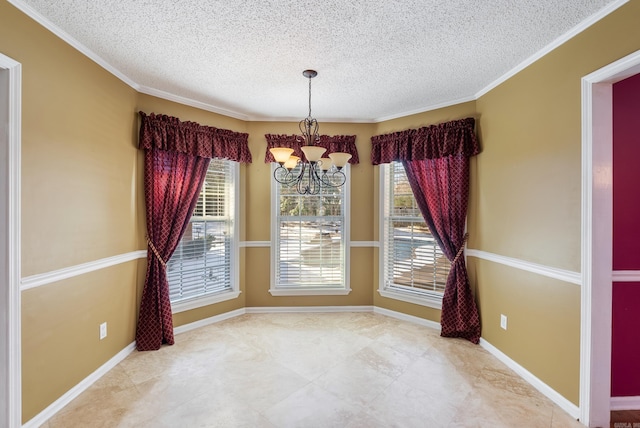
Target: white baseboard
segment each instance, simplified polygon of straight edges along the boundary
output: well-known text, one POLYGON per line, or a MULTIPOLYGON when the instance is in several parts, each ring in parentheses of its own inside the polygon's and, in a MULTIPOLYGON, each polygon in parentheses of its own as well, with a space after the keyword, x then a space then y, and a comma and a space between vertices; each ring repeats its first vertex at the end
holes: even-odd
POLYGON ((640 410, 640 396, 623 396, 621 397, 611 397, 610 407, 612 411, 623 410, 640 410))
POLYGON ((548 398, 568 413, 572 417, 576 419, 580 418, 580 408, 568 400, 560 394, 523 367, 521 366, 505 354, 485 340, 481 338, 480 341, 480 346, 487 350, 491 354, 510 368, 531 385, 548 398))
POLYGON ((431 328, 440 330, 441 326, 440 323, 433 321, 410 315, 405 314, 400 312, 393 311, 388 309, 377 307, 373 307, 373 313, 379 314, 387 316, 401 320, 410 322, 431 328))
POLYGON ((297 307, 246 307, 245 309, 247 314, 274 313, 317 313, 340 312, 373 312, 373 306, 299 306, 297 307))
POLYGON ((243 308, 228 312, 214 316, 174 328, 174 334, 179 334, 212 324, 236 317, 245 314, 246 312, 244 308, 243 308))
POLYGON ((24 428, 35 428, 39 427, 45 423, 58 412, 87 389, 135 350, 135 342, 129 345, 80 382, 73 387, 58 399, 33 418, 21 426, 24 428))

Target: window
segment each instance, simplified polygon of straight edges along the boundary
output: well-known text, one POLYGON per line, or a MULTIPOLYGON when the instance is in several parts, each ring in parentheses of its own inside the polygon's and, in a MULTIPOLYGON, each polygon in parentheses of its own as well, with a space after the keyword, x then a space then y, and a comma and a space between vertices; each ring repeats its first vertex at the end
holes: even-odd
POLYGON ((237 259, 236 228, 234 217, 238 170, 237 162, 218 159, 212 159, 192 217, 179 244, 167 265, 170 298, 173 311, 177 312, 237 297, 239 294, 237 284, 236 264, 237 259))
POLYGON ((347 175, 347 182, 344 186, 336 188, 323 188, 318 195, 299 195, 294 187, 287 187, 272 180, 272 210, 276 219, 272 223, 272 274, 270 291, 272 295, 294 295, 345 294, 349 292, 348 279, 348 190, 348 166, 343 170, 347 175))
POLYGON ((393 163, 382 165, 381 175, 383 196, 382 200, 381 267, 381 282, 379 291, 381 295, 420 304, 439 308, 450 267, 450 263, 433 237, 418 208, 401 161, 393 163))

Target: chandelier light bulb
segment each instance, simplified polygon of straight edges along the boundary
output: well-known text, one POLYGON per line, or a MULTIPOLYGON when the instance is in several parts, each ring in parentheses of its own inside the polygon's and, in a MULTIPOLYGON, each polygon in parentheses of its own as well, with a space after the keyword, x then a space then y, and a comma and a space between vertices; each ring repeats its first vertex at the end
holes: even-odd
POLYGON ((333 153, 329 154, 330 159, 334 162, 333 163, 339 170, 343 168, 351 158, 353 156, 352 155, 348 153, 336 152, 337 153, 333 153))
POLYGON ((321 168, 325 173, 330 169, 333 164, 332 160, 329 158, 321 158, 319 163, 321 168))
POLYGON ((300 157, 291 155, 284 164, 284 168, 285 168, 290 171, 291 170, 296 167, 300 159, 300 157))
POLYGON ((306 158, 309 162, 315 162, 319 161, 326 150, 327 149, 317 146, 304 146, 300 148, 303 152, 306 158))
POLYGON ((277 148, 273 148, 269 149, 272 154, 273 154, 275 161, 282 165, 287 161, 294 151, 294 149, 281 147, 275 147, 277 148))

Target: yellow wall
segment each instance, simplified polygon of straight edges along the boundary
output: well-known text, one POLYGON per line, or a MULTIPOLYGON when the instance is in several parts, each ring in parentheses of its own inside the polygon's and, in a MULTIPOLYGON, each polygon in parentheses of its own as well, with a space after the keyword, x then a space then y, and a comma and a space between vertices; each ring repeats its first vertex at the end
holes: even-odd
MULTIPOLYGON (((581 271, 581 78, 586 75, 640 49, 640 2, 632 1, 478 99, 476 105, 483 151, 477 158, 468 222, 470 233, 468 247, 550 267, 576 272, 581 271)), ((543 277, 469 257, 469 268, 477 286, 484 338, 576 405, 579 401, 580 286, 543 277), (508 331, 499 328, 500 313, 508 316, 508 331)))
MULTIPOLYGON (((5 2, 0 0, 0 51, 22 64, 22 236, 22 274, 23 278, 138 250, 142 232, 137 221, 141 213, 140 161, 134 144, 137 125, 134 109, 138 93, 5 2)), ((23 420, 27 421, 132 342, 137 308, 140 262, 135 260, 22 292, 22 356, 23 420), (109 337, 99 341, 99 323, 107 321, 109 337)))
MULTIPOLYGON (((265 133, 296 133, 297 123, 247 122, 138 93, 2 0, 0 0, 0 52, 23 64, 22 199, 22 276, 26 277, 145 248, 141 156, 136 147, 139 110, 166 114, 212 126, 249 133, 253 164, 241 166, 240 241, 270 241, 270 166, 264 163, 265 133)), ((469 220, 469 248, 576 272, 580 272, 580 77, 640 48, 640 3, 634 0, 475 101, 376 124, 321 123, 323 134, 356 134, 361 163, 351 168, 351 241, 378 240, 378 168, 370 165, 370 136, 474 116, 483 152, 472 160, 469 220)), ((23 356, 23 421, 29 420, 133 341, 138 303, 145 272, 144 259, 121 264, 23 292, 22 318, 23 356), (109 322, 109 338, 98 341, 98 324, 109 322)), ((579 286, 510 268, 483 259, 468 257, 470 278, 479 302, 485 339, 574 403, 578 404, 580 296, 579 286), (499 314, 509 315, 509 330, 499 329, 499 314)), ((439 311, 381 297, 378 293, 378 249, 368 246, 351 248, 351 294, 347 296, 305 297, 274 297, 269 294, 269 247, 241 248, 240 299, 173 315, 176 327, 242 307, 329 305, 373 305, 439 322, 439 311)))

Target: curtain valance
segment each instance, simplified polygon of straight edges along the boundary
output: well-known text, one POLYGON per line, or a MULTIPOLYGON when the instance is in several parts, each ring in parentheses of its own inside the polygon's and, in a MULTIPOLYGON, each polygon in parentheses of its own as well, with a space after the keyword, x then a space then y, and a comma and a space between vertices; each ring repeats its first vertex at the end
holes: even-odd
POLYGON ((480 147, 474 132, 475 118, 468 118, 415 129, 412 129, 371 137, 372 146, 371 159, 373 165, 391 162, 395 160, 404 160, 408 161, 419 160, 436 159, 456 155, 474 156, 480 152, 480 147))
POLYGON ((187 121, 183 122, 175 117, 151 113, 149 116, 140 110, 141 123, 139 141, 139 149, 146 149, 156 148, 161 150, 178 152, 205 158, 220 158, 240 162, 251 163, 252 159, 248 146, 248 134, 203 125, 187 121))
MULTIPOLYGON (((327 153, 342 152, 352 154, 349 164, 359 164, 359 159, 356 144, 355 145, 356 135, 337 135, 335 136, 321 135, 320 140, 317 145, 327 149, 327 153)), ((294 149, 293 155, 298 156, 304 160, 304 156, 300 148, 306 144, 299 141, 297 135, 282 135, 266 134, 267 148, 265 158, 265 163, 269 163, 275 161, 269 149, 276 147, 286 147, 294 149)))

